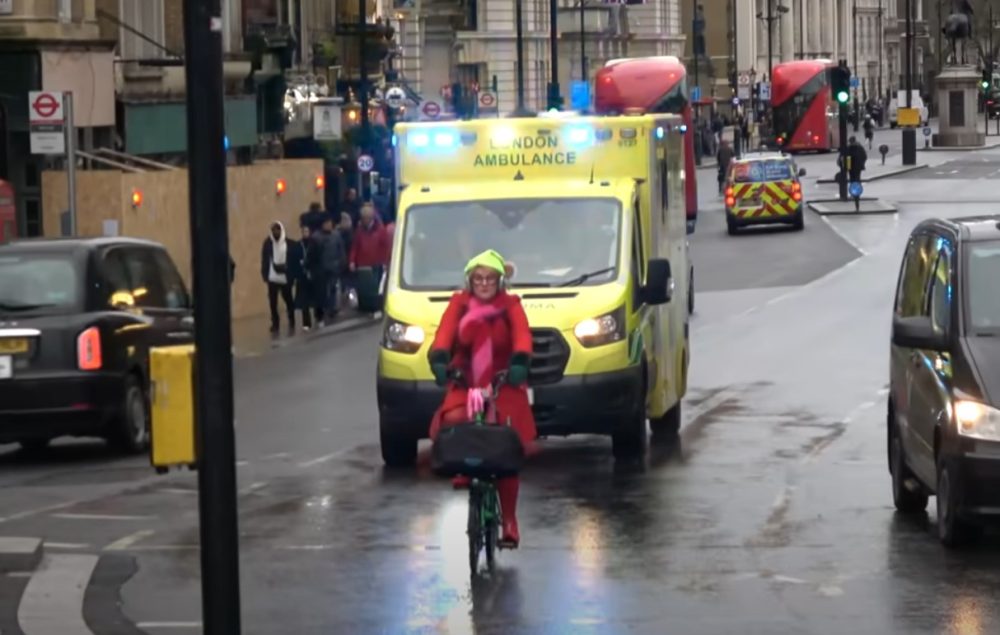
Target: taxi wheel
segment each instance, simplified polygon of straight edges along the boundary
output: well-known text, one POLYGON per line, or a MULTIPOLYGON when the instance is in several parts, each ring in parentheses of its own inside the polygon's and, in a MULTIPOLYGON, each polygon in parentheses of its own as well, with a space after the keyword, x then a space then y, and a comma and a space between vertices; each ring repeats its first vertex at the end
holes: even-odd
POLYGON ((418 440, 408 436, 402 436, 388 431, 384 425, 380 425, 380 440, 381 452, 385 465, 389 467, 408 467, 414 465, 416 461, 418 446, 418 440))
POLYGON ((962 486, 957 471, 953 462, 939 458, 937 491, 938 527, 939 539, 944 546, 951 548, 958 548, 974 543, 981 533, 981 527, 970 522, 961 512, 961 502, 962 486))
POLYGON ((126 379, 122 409, 108 440, 114 447, 131 454, 137 454, 143 452, 149 447, 150 435, 150 423, 148 403, 145 393, 138 377, 130 374, 126 379))

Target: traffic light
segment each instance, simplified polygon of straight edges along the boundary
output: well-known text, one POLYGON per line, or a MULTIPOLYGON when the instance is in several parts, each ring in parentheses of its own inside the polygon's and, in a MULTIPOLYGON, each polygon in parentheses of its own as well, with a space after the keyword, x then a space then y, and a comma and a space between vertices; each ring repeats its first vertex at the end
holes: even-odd
POLYGON ((983 68, 982 73, 981 86, 984 91, 990 87, 992 80, 990 70, 983 68))
POLYGON ((848 104, 850 97, 850 81, 851 75, 850 70, 843 61, 839 65, 830 69, 830 79, 831 87, 834 97, 839 104, 848 104))

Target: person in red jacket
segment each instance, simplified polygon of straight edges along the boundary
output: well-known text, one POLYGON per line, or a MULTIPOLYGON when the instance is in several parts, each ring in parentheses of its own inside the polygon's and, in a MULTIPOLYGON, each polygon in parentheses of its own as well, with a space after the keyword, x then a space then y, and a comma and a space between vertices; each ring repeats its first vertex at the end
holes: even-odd
POLYGON ((389 251, 388 236, 385 226, 377 216, 374 207, 371 203, 365 203, 361 209, 361 216, 353 235, 349 259, 350 270, 354 272, 360 267, 371 267, 377 281, 381 278, 382 270, 387 261, 389 251))
MULTIPOLYGON (((488 388, 499 371, 508 370, 508 382, 501 386, 495 403, 498 421, 509 420, 526 448, 536 439, 537 431, 526 388, 532 345, 532 338, 527 318, 519 297, 504 289, 509 272, 507 265, 497 252, 489 250, 473 258, 465 268, 467 282, 466 289, 453 295, 443 315, 430 351, 430 363, 438 384, 447 387, 444 400, 431 422, 430 439, 435 439, 441 427, 468 422, 467 407, 468 388, 449 379, 449 371, 458 369, 471 387, 488 388)), ((520 538, 516 510, 520 478, 514 476, 498 480, 498 490, 503 518, 502 546, 517 547, 520 538)), ((459 476, 452 481, 457 488, 468 484, 468 478, 459 476)))

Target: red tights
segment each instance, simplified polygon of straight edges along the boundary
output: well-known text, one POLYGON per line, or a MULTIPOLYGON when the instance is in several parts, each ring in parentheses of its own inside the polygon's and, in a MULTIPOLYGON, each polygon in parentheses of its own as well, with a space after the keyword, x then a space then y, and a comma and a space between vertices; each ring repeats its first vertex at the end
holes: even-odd
MULTIPOLYGON (((514 476, 497 479, 497 489, 505 522, 516 521, 516 511, 519 488, 519 476, 514 476)), ((441 427, 469 422, 464 407, 452 409, 443 413, 441 419, 441 427)))

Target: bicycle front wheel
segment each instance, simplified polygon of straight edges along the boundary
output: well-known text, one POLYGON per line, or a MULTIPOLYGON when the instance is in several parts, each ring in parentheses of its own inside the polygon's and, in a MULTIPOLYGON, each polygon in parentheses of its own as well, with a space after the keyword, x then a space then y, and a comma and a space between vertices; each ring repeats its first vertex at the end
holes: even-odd
POLYGON ((467 526, 470 572, 473 577, 478 573, 479 554, 482 546, 482 537, 481 498, 475 483, 470 484, 470 491, 468 507, 468 521, 467 526))

